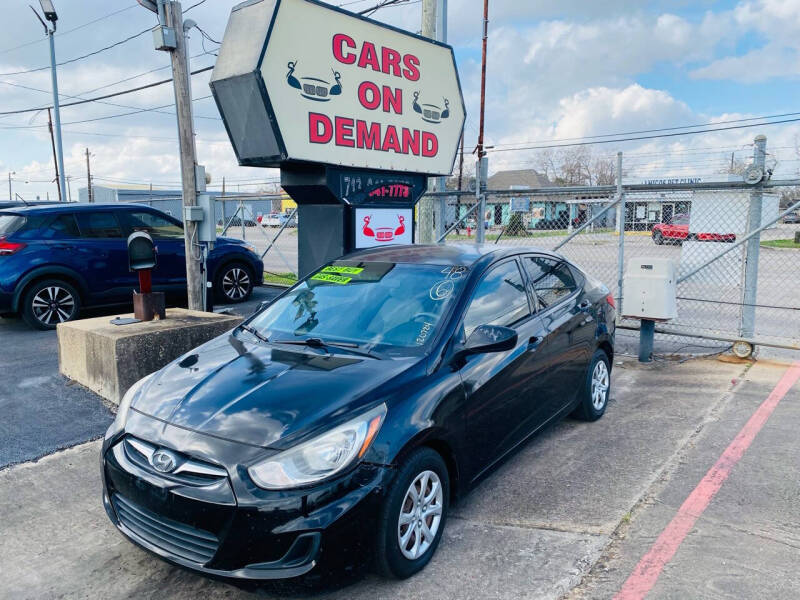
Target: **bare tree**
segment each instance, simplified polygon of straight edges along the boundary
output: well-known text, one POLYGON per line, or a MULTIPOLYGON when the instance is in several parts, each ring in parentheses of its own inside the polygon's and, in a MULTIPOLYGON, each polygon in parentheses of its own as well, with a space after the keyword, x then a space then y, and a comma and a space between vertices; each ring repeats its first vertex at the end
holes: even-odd
POLYGON ((614 160, 608 156, 596 154, 590 146, 575 146, 561 149, 544 149, 537 154, 533 161, 536 169, 544 174, 557 186, 596 185, 613 185, 616 181, 614 160))

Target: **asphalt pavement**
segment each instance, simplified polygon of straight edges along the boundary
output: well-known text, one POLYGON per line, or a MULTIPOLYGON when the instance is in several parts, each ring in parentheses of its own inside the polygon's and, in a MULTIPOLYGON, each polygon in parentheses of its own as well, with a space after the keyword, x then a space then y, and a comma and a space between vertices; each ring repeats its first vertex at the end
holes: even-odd
MULTIPOLYGON (((33 460, 52 453, 102 436, 114 417, 114 413, 104 401, 84 387, 69 381, 58 373, 58 355, 56 331, 35 331, 18 318, 0 318, 0 338, 2 345, 0 352, 0 456, 0 469, 12 464, 33 460)), ((228 308, 238 314, 246 315, 252 313, 259 303, 277 295, 281 289, 266 286, 255 289, 249 301, 238 305, 218 306, 217 310, 228 308)), ((93 310, 88 316, 108 315, 112 317, 130 309, 93 310)))
MULTIPOLYGON (((610 598, 621 589, 652 544, 680 510, 683 502, 760 406, 787 371, 787 365, 734 363, 709 359, 641 364, 625 358, 615 361, 611 400, 605 417, 594 424, 565 420, 533 439, 454 507, 439 551, 425 571, 406 581, 385 581, 363 571, 346 579, 335 589, 314 593, 314 599, 435 598, 439 599, 532 598, 610 598)), ((100 504, 99 442, 95 441, 0 471, 0 538, 0 597, 19 598, 286 598, 271 588, 243 589, 171 566, 132 545, 113 529, 100 504)), ((800 386, 794 385, 756 436, 717 493, 663 570, 649 598, 735 598, 796 597, 800 594, 800 581, 794 568, 797 551, 797 506, 796 432, 800 424, 800 386)))

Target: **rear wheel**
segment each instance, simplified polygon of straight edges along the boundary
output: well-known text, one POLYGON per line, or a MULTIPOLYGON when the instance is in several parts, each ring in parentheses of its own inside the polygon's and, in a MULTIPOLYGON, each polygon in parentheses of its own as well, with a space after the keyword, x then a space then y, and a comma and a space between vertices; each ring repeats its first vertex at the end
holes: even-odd
POLYGON ((27 290, 23 298, 22 315, 25 321, 33 327, 44 330, 55 329, 58 323, 74 320, 78 315, 80 307, 80 300, 78 292, 72 285, 60 280, 44 280, 36 283, 27 290))
POLYGON ((407 457, 389 489, 379 517, 376 556, 376 567, 379 573, 386 577, 403 579, 411 576, 423 569, 428 563, 438 547, 444 528, 448 511, 449 481, 447 467, 439 454, 430 448, 419 448, 407 457))
POLYGON ((656 245, 662 245, 663 243, 663 236, 661 232, 657 230, 652 232, 652 236, 653 240, 656 245))
POLYGON ((218 271, 215 278, 215 289, 217 298, 219 302, 228 303, 238 303, 246 301, 252 293, 253 289, 253 276, 250 268, 242 262, 233 262, 222 266, 218 271))
POLYGON ((606 409, 610 390, 610 363, 607 354, 602 350, 598 349, 593 356, 587 373, 586 380, 581 391, 581 397, 580 402, 572 414, 576 418, 587 421, 594 421, 602 417, 606 409))

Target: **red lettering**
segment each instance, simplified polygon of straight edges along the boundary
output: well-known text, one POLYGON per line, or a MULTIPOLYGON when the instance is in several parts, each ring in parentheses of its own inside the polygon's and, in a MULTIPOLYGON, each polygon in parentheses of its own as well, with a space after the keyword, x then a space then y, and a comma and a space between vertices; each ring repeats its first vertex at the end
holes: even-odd
POLYGON ((370 110, 375 110, 381 104, 380 91, 378 87, 375 83, 368 81, 363 81, 358 88, 358 95, 360 103, 366 108, 370 110))
POLYGON ((358 120, 356 123, 356 143, 358 148, 373 149, 380 150, 380 124, 373 122, 368 127, 366 122, 362 120, 358 120))
POLYGON ((393 93, 393 89, 387 86, 382 86, 383 104, 383 111, 388 113, 393 111, 397 114, 402 114, 402 89, 398 88, 395 88, 393 93))
POLYGON ((420 63, 419 59, 413 54, 407 54, 403 56, 403 64, 406 66, 403 70, 403 76, 410 81, 417 81, 420 76, 419 68, 420 63))
POLYGON ((438 151, 438 139, 434 133, 422 131, 422 157, 432 157, 437 155, 438 151))
POLYGON ((335 143, 337 146, 350 147, 354 147, 355 143, 353 137, 353 126, 354 122, 353 119, 337 116, 335 119, 335 131, 336 139, 335 143))
POLYGON ((382 47, 382 72, 388 74, 391 72, 395 77, 400 77, 401 75, 400 61, 401 57, 400 53, 390 48, 382 47))
POLYGON ((403 128, 402 133, 402 153, 407 154, 420 155, 420 130, 410 130, 406 128, 403 128))
POLYGON ((363 68, 370 66, 375 71, 379 71, 381 70, 375 46, 370 42, 364 42, 361 51, 358 62, 358 67, 363 68))
POLYGON ((344 47, 345 45, 350 48, 355 49, 357 46, 354 40, 348 35, 339 33, 334 35, 332 43, 333 47, 333 55, 338 61, 344 64, 353 64, 356 60, 356 54, 350 52, 344 53, 344 47))
POLYGON ((386 131, 383 143, 382 150, 384 151, 393 150, 398 153, 401 153, 400 145, 396 129, 393 125, 387 125, 386 131))
POLYGON ((332 124, 330 118, 323 114, 309 112, 309 141, 312 143, 322 143, 322 144, 330 142, 333 132, 332 124))

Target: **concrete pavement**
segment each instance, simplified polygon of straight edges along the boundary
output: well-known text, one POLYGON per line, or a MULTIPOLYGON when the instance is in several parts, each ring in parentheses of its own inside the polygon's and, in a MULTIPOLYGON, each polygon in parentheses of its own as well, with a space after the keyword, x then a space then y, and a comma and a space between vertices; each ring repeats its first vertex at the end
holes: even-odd
MULTIPOLYGON (((319 598, 559 598, 567 594, 577 598, 611 598, 684 499, 786 370, 786 366, 737 364, 708 360, 661 362, 645 366, 624 359, 617 362, 613 375, 612 401, 604 419, 590 424, 567 420, 538 436, 502 465, 453 510, 439 553, 423 573, 404 582, 387 582, 367 574, 337 590, 314 595, 319 598)), ((0 533, 1 597, 32 598, 249 597, 253 593, 167 565, 124 540, 109 524, 100 502, 97 441, 0 472, 0 533)), ((791 596, 800 594, 800 582, 791 569, 793 552, 800 547, 796 535, 798 509, 795 432, 800 425, 799 392, 796 386, 778 409, 726 484, 657 583, 653 597, 740 597, 791 596)), ((259 597, 274 597, 270 591, 259 590, 259 597)))

